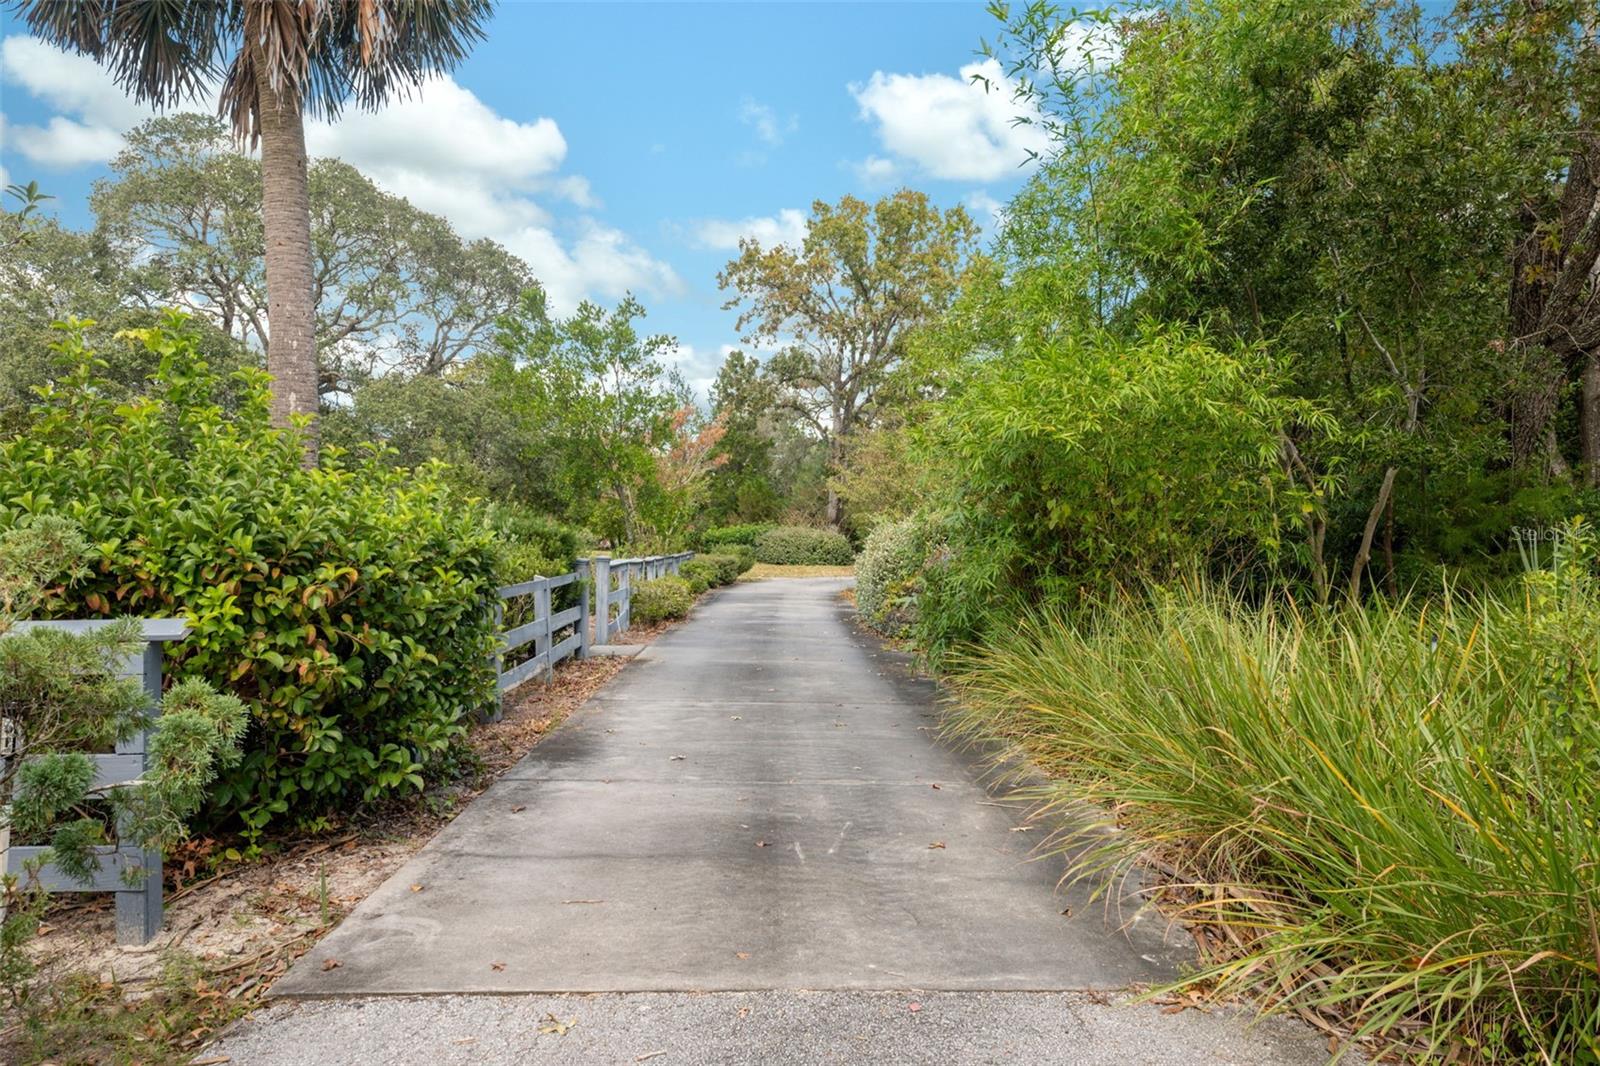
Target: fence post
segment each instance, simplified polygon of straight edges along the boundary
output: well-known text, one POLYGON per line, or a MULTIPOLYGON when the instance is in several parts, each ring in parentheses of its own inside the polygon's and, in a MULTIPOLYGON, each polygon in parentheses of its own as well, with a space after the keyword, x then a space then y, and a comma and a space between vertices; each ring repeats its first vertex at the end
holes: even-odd
POLYGON ((503 693, 500 687, 500 679, 504 666, 504 648, 503 644, 504 622, 504 602, 496 592, 493 613, 493 632, 494 646, 489 657, 495 684, 495 705, 487 720, 499 721, 503 714, 503 693))
POLYGON ((624 563, 619 578, 619 604, 617 626, 618 633, 625 632, 631 624, 631 609, 632 577, 636 563, 624 563))
POLYGON ((577 657, 584 660, 590 656, 590 574, 589 559, 579 558, 574 561, 574 571, 578 574, 579 606, 580 612, 576 629, 579 642, 577 657))
POLYGON ((594 558, 596 599, 595 620, 595 645, 605 645, 609 643, 610 633, 611 582, 610 557, 606 555, 599 555, 594 558))
POLYGON ((542 623, 535 647, 535 654, 545 654, 547 659, 545 675, 547 685, 553 677, 553 662, 549 660, 554 644, 553 640, 552 615, 552 593, 547 581, 534 591, 534 598, 536 619, 542 614, 542 623))
MULTIPOLYGON (((130 885, 125 880, 115 893, 115 922, 117 943, 127 945, 145 944, 159 934, 163 919, 162 855, 159 850, 140 848, 127 843, 124 830, 128 828, 125 817, 119 821, 117 855, 122 870, 139 870, 138 881, 130 885)), ((142 653, 137 653, 130 664, 137 663, 153 716, 161 713, 163 649, 162 643, 151 641, 144 644, 142 653)), ((136 754, 142 756, 141 765, 148 764, 148 730, 142 730, 115 747, 118 754, 136 754)))

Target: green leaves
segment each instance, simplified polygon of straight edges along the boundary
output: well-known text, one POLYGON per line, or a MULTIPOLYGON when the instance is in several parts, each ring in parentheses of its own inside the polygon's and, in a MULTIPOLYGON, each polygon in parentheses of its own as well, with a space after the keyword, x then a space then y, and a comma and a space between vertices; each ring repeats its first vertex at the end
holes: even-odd
MULTIPOLYGON (((447 761, 466 717, 491 699, 489 599, 502 557, 485 511, 461 502, 432 467, 414 473, 392 469, 377 456, 348 464, 334 455, 318 470, 302 471, 293 439, 270 429, 260 375, 227 379, 209 370, 184 319, 174 318, 129 336, 143 349, 161 352, 160 369, 142 399, 125 404, 108 399, 80 333, 68 333, 60 346, 72 369, 34 410, 26 432, 0 445, 0 529, 30 522, 41 501, 71 514, 91 544, 88 572, 56 592, 44 607, 52 617, 182 613, 194 633, 170 652, 168 670, 180 679, 204 678, 243 702, 251 722, 244 756, 210 785, 213 821, 238 814, 252 832, 284 814, 310 815, 397 790, 409 791, 447 761), (224 389, 249 389, 231 416, 220 403, 224 389)), ((174 758, 206 736, 204 722, 178 715, 171 726, 174 758)))

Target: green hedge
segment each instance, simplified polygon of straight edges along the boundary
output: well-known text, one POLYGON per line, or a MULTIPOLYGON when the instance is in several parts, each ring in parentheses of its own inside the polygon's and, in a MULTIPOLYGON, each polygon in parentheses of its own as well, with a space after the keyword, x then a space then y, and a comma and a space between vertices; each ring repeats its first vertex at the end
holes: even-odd
POLYGON ((719 567, 715 564, 696 557, 680 565, 679 575, 690 584, 693 594, 698 595, 721 583, 719 567))
POLYGON ((56 347, 66 368, 33 412, 26 431, 0 445, 0 530, 35 514, 61 514, 80 525, 91 545, 90 576, 71 585, 51 606, 51 616, 184 615, 194 632, 168 652, 168 670, 178 678, 200 677, 243 698, 252 712, 244 760, 211 791, 211 822, 237 816, 251 833, 278 816, 311 817, 387 794, 422 789, 426 776, 450 770, 470 715, 493 702, 491 599, 501 555, 486 513, 452 494, 434 467, 408 474, 375 460, 352 461, 330 449, 318 469, 302 470, 298 441, 268 425, 268 378, 257 370, 238 371, 229 387, 201 359, 182 316, 170 315, 163 326, 134 335, 161 363, 147 397, 121 404, 107 398, 92 354, 74 330, 56 347), (244 397, 230 416, 217 404, 224 388, 244 397))
POLYGON ((915 620, 916 600, 930 544, 931 523, 924 517, 915 516, 881 525, 868 536, 856 561, 856 603, 861 616, 869 626, 891 636, 902 636, 915 620))
POLYGON ((724 554, 733 556, 739 561, 739 568, 738 573, 742 574, 750 570, 757 562, 755 549, 747 544, 722 544, 718 549, 718 554, 724 554))
POLYGON ((777 527, 762 533, 755 547, 757 562, 776 565, 806 565, 849 566, 853 560, 853 552, 848 539, 836 531, 801 527, 777 527))
POLYGON ((707 550, 719 549, 728 545, 738 544, 753 548, 764 533, 773 528, 772 523, 750 523, 710 528, 700 536, 700 544, 707 550))
POLYGON ((643 582, 632 590, 630 604, 630 622, 640 624, 650 624, 665 620, 686 617, 695 599, 689 581, 679 577, 668 575, 657 579, 643 582))
POLYGON ((703 554, 696 557, 696 561, 715 567, 717 571, 717 579, 716 584, 721 585, 729 584, 736 580, 742 571, 739 558, 731 554, 714 553, 716 554, 703 554))

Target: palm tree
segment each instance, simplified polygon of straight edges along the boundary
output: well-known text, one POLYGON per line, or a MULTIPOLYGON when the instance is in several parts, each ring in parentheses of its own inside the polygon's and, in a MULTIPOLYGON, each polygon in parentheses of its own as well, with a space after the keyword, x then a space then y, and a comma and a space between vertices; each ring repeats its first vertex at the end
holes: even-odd
POLYGON ((452 69, 481 37, 493 0, 13 0, 17 11, 35 35, 99 60, 134 99, 165 108, 193 99, 221 79, 219 112, 230 119, 239 139, 260 146, 269 320, 267 366, 274 379, 272 417, 280 427, 305 417, 308 466, 317 462, 318 369, 316 356, 304 114, 333 119, 348 100, 368 110, 419 85, 431 73, 452 69))

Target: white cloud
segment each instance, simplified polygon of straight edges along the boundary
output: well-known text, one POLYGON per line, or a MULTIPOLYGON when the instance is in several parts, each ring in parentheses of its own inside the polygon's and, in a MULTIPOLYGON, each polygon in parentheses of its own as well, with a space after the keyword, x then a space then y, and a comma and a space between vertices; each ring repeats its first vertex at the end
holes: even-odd
POLYGON ((803 242, 808 232, 807 215, 798 209, 785 208, 773 216, 759 216, 736 220, 703 220, 694 227, 694 239, 701 247, 719 250, 732 250, 737 248, 741 239, 753 239, 767 249, 780 243, 798 247, 803 242))
MULTIPOLYGON (((1102 70, 1119 62, 1123 51, 1123 40, 1114 22, 1081 19, 1063 23, 1058 29, 1043 59, 1042 66, 1047 70, 1052 68, 1061 75, 1068 76, 1102 70)), ((1139 9, 1127 13, 1124 17, 1136 20, 1147 16, 1139 9)))
POLYGON ((760 140, 768 145, 775 147, 782 144, 786 137, 798 128, 798 118, 792 115, 786 120, 781 118, 775 109, 746 96, 741 104, 739 113, 740 121, 753 129, 760 140))
MULTIPOLYGON (((449 76, 435 76, 414 92, 373 113, 349 108, 337 123, 307 122, 308 151, 314 156, 339 157, 359 168, 382 187, 446 218, 467 238, 491 237, 523 257, 547 288, 556 311, 565 312, 587 295, 613 299, 629 289, 655 295, 680 291, 682 282, 667 264, 657 260, 622 233, 585 214, 557 221, 540 201, 559 198, 587 213, 601 206, 584 176, 560 173, 568 146, 556 120, 542 116, 526 123, 502 116, 449 76)), ((0 43, 0 78, 28 92, 58 112, 45 126, 0 125, 5 147, 42 166, 74 166, 108 161, 122 146, 124 132, 157 112, 132 102, 97 63, 27 36, 9 36, 0 43)), ((195 109, 210 111, 212 100, 196 101, 195 109)))
POLYGON ((857 176, 866 185, 881 186, 893 182, 898 175, 899 169, 893 160, 874 155, 870 155, 852 166, 857 176))
POLYGON ((1014 85, 992 57, 961 67, 958 77, 940 73, 923 75, 874 73, 866 83, 849 86, 859 106, 861 119, 875 124, 880 142, 891 156, 913 163, 920 171, 934 178, 987 182, 1007 177, 1029 160, 1029 151, 1042 152, 1049 146, 1046 136, 1036 125, 1017 125, 1017 117, 1036 117, 1036 111, 1022 109, 1013 98, 1014 85), (988 86, 973 81, 986 78, 988 86))
POLYGON ((983 190, 975 190, 963 198, 962 202, 975 222, 988 234, 995 232, 1003 224, 1005 213, 1005 205, 983 190))
POLYGON ((135 103, 92 58, 62 51, 36 37, 13 35, 0 42, 0 81, 19 87, 59 111, 45 126, 6 124, 3 129, 5 151, 14 151, 39 166, 62 168, 106 161, 122 148, 124 131, 156 113, 151 107, 135 103))

